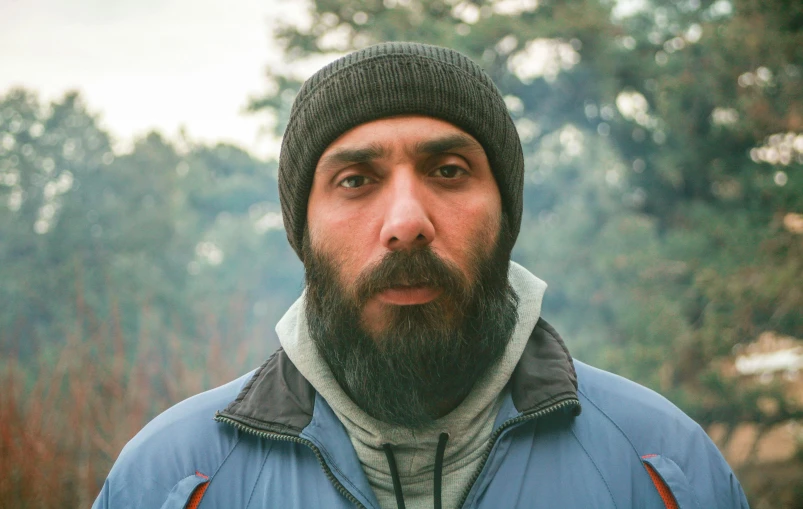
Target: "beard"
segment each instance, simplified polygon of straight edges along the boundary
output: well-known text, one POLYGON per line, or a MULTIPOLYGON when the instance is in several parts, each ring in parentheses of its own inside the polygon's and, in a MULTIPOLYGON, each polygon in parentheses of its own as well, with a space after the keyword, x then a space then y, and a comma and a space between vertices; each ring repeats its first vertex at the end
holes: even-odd
MULTIPOLYGON (((439 257, 428 246, 407 251, 392 251, 358 277, 350 292, 341 285, 336 264, 311 248, 309 237, 305 235, 304 246, 306 277, 306 313, 310 335, 317 349, 329 366, 338 384, 361 409, 378 420, 411 429, 427 428, 463 401, 475 384, 502 356, 516 324, 518 298, 508 281, 509 253, 499 240, 489 254, 483 253, 485 244, 476 241, 477 248, 470 258, 469 274, 465 274, 455 265, 439 257), (389 306, 382 331, 370 333, 362 322, 362 311, 366 301, 383 290, 400 285, 438 288, 442 292, 435 300, 419 305, 389 306)), ((499 239, 507 238, 506 222, 503 218, 499 239)))

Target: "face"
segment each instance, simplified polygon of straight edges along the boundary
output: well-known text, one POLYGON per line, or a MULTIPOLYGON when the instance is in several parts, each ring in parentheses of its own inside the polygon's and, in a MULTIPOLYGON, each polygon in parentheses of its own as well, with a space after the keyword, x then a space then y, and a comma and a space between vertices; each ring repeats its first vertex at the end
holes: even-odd
MULTIPOLYGON (((471 258, 479 252, 487 256, 498 237, 501 217, 501 197, 483 148, 475 139, 460 129, 444 121, 428 117, 406 116, 379 120, 361 125, 345 133, 328 146, 318 162, 308 203, 307 220, 311 249, 331 261, 338 269, 338 278, 342 286, 357 300, 357 281, 389 254, 427 248, 442 261, 456 268, 464 286, 470 285, 477 272, 471 258)), ((374 334, 384 330, 390 317, 399 306, 416 306, 441 298, 442 289, 427 282, 399 280, 366 296, 361 315, 362 325, 374 334)))
POLYGON ((308 227, 303 247, 306 276, 306 313, 310 335, 341 388, 364 410, 379 420, 410 428, 423 428, 458 405, 474 385, 502 355, 517 320, 516 297, 507 280, 509 254, 498 240, 510 234, 501 211, 500 196, 482 147, 468 134, 445 122, 424 117, 399 117, 368 123, 347 132, 326 149, 317 167, 308 208, 308 227))

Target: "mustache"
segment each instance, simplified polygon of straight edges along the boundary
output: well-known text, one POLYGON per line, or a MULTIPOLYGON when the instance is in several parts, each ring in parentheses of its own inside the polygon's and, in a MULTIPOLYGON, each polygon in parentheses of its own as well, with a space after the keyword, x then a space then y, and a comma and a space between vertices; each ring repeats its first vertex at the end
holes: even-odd
POLYGON ((385 290, 401 286, 424 286, 441 289, 444 294, 459 298, 465 298, 468 293, 470 286, 462 272, 454 263, 444 260, 433 252, 429 246, 411 250, 393 251, 388 253, 373 267, 365 271, 358 277, 355 285, 356 289, 356 297, 359 304, 363 304, 373 296, 385 290))

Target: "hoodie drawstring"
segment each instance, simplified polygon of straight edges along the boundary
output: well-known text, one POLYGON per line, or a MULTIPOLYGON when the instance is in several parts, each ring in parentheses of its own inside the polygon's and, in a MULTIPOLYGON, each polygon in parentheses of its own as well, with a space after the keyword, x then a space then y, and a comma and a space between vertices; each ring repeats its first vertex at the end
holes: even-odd
POLYGON ((434 469, 434 509, 442 509, 441 495, 442 473, 443 463, 446 444, 449 437, 448 433, 445 432, 440 434, 439 440, 436 451, 436 455, 434 469))
MULTIPOLYGON (((442 473, 446 444, 450 435, 446 432, 440 434, 436 452, 434 468, 434 492, 433 496, 435 509, 442 509, 442 473)), ((393 452, 390 444, 386 443, 382 446, 386 456, 390 470, 392 480, 398 509, 405 509, 405 504, 401 486, 401 482, 393 452)))
POLYGON ((386 442, 383 446, 389 466, 393 484, 398 509, 405 509, 405 505, 401 487, 401 483, 392 449, 390 444, 386 442))

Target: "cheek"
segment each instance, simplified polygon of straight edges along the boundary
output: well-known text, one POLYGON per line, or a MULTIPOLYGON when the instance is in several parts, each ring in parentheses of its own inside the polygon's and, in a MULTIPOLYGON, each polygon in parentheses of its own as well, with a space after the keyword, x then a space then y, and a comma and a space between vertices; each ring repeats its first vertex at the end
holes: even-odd
POLYGON ((325 256, 335 264, 341 283, 345 288, 349 287, 360 273, 363 261, 370 259, 370 226, 365 219, 365 215, 349 215, 339 214, 334 211, 330 214, 315 215, 308 220, 311 247, 316 252, 325 256))
POLYGON ((464 200, 456 207, 452 208, 450 213, 441 213, 438 228, 442 238, 441 249, 446 250, 445 254, 466 269, 477 254, 488 255, 495 247, 501 227, 501 205, 500 200, 492 195, 471 200, 464 200))

